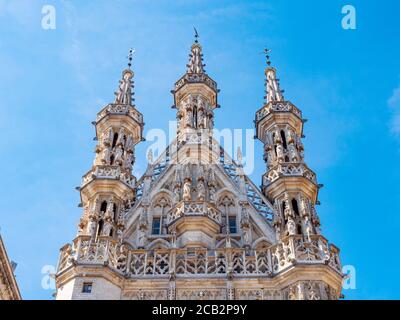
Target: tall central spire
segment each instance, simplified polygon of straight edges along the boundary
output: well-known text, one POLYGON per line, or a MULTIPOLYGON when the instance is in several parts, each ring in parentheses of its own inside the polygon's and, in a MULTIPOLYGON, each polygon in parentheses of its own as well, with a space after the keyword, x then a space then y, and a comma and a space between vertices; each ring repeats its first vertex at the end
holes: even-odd
POLYGON ((217 101, 217 95, 218 91, 216 82, 209 77, 204 69, 202 48, 198 40, 199 36, 195 28, 195 40, 191 47, 186 73, 175 83, 175 87, 172 92, 174 95, 174 106, 177 110, 178 136, 181 141, 186 139, 188 135, 194 134, 193 130, 197 131, 203 129, 212 130, 214 125, 214 114, 213 110, 218 106, 217 101))

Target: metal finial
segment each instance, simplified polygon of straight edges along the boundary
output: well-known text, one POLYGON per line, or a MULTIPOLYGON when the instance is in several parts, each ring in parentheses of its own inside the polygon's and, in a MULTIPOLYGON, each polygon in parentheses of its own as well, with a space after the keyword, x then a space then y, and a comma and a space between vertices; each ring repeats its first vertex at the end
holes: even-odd
POLYGON ((263 53, 265 54, 266 60, 267 65, 270 66, 271 64, 270 56, 271 50, 267 48, 265 48, 263 53))
POLYGON ((199 43, 198 42, 199 35, 196 28, 194 27, 193 26, 195 34, 194 36, 195 38, 195 43, 199 43))
POLYGON ((127 57, 128 59, 128 65, 129 69, 131 69, 133 57, 133 53, 135 52, 135 49, 131 48, 129 51, 129 53, 127 57))

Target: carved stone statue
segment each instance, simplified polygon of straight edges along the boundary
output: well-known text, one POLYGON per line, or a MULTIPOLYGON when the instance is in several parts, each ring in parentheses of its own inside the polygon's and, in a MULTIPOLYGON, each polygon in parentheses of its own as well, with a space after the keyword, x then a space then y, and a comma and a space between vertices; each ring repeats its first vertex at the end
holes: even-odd
POLYGON ((292 217, 290 216, 289 215, 287 222, 287 233, 290 237, 291 236, 296 234, 296 224, 292 217))
POLYGON ((204 180, 200 179, 197 183, 197 199, 200 201, 204 201, 205 199, 206 193, 205 195, 206 190, 205 189, 205 185, 204 180))
POLYGON ((131 80, 133 76, 132 72, 128 70, 124 70, 123 77, 121 81, 117 92, 116 93, 116 103, 127 104, 131 104, 131 90, 132 84, 131 80))
POLYGON ((123 149, 122 149, 121 145, 118 145, 116 148, 114 158, 114 163, 120 165, 122 164, 123 153, 123 149))
POLYGON ((216 193, 216 189, 214 185, 214 184, 210 184, 209 187, 209 200, 212 204, 213 203, 216 201, 215 195, 216 193))
POLYGON ((145 230, 139 229, 138 234, 138 247, 140 248, 144 248, 146 244, 146 234, 145 230))
POLYGON ((185 180, 183 187, 183 196, 182 196, 184 201, 191 201, 191 184, 190 180, 185 180))
POLYGON ((203 109, 201 107, 199 110, 198 108, 197 120, 198 128, 204 128, 206 127, 205 122, 205 114, 203 109))
POLYGON ((291 160, 291 161, 296 162, 299 160, 298 157, 298 153, 296 148, 293 142, 291 143, 289 143, 288 148, 289 153, 291 160))
POLYGON ((104 131, 101 138, 101 143, 102 141, 103 146, 110 146, 113 138, 113 130, 111 126, 110 128, 104 131))
POLYGON ((187 128, 191 128, 192 126, 192 113, 191 109, 186 109, 185 116, 185 127, 187 128))
POLYGON ((108 220, 105 220, 103 228, 101 233, 102 233, 103 236, 110 236, 112 228, 112 222, 108 220))
POLYGON ((121 145, 121 146, 125 145, 124 136, 125 138, 125 132, 124 128, 120 128, 118 135, 118 138, 116 143, 117 145, 121 145))
POLYGON ((129 134, 126 140, 125 146, 125 150, 129 152, 133 152, 134 144, 132 134, 129 134))
POLYGON ((97 226, 97 219, 96 219, 93 217, 92 216, 89 220, 88 227, 87 225, 88 235, 89 235, 93 237, 94 237, 96 232, 97 226))
POLYGON ((305 216, 304 221, 305 232, 305 236, 308 242, 311 242, 311 236, 313 233, 313 227, 311 222, 308 216, 305 216))
POLYGON ((283 147, 281 143, 277 143, 276 146, 276 151, 277 157, 279 162, 283 162, 284 158, 284 154, 283 147))
POLYGON ((105 146, 102 152, 102 155, 101 160, 104 165, 106 165, 110 164, 110 159, 112 154, 111 147, 109 146, 105 146))
POLYGON ((251 228, 246 227, 242 229, 243 243, 245 246, 249 246, 251 244, 250 229, 251 228))

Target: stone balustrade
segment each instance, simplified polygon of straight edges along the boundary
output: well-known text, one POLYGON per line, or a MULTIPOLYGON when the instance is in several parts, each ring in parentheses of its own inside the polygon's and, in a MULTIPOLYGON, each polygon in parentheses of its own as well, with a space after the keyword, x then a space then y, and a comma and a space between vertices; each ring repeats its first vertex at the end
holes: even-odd
POLYGON ((256 113, 256 121, 259 121, 265 117, 273 112, 292 112, 301 119, 302 117, 302 112, 290 102, 289 101, 277 102, 273 101, 268 103, 256 113))
POLYGON ((109 104, 98 113, 96 119, 97 123, 99 121, 107 115, 109 114, 124 115, 128 115, 132 118, 137 122, 139 123, 143 123, 143 116, 136 110, 131 106, 130 105, 122 104, 116 104, 112 103, 114 104, 109 104))
POLYGON ((221 212, 213 205, 209 203, 205 202, 188 202, 182 201, 175 206, 168 214, 167 219, 167 223, 169 224, 184 216, 205 216, 210 218, 218 223, 221 223, 221 212))
POLYGON ((132 188, 135 186, 136 182, 135 178, 129 172, 125 170, 121 170, 121 167, 117 165, 113 166, 114 165, 100 165, 96 166, 86 174, 82 177, 82 187, 89 183, 95 179, 112 179, 119 180, 127 185, 132 188))
POLYGON ((269 170, 263 177, 263 186, 267 186, 275 181, 282 176, 293 176, 293 177, 297 176, 304 177, 316 184, 317 184, 316 174, 311 170, 303 163, 298 163, 292 162, 290 163, 285 163, 279 164, 269 170))
POLYGON ((269 247, 254 249, 230 248, 219 248, 212 250, 203 248, 195 249, 185 249, 169 248, 152 250, 132 249, 125 244, 121 244, 113 240, 103 239, 93 242, 87 237, 83 236, 76 238, 73 244, 64 246, 61 250, 58 267, 58 274, 73 265, 107 265, 115 271, 128 277, 168 277, 172 275, 177 277, 194 276, 208 276, 212 277, 231 276, 235 277, 258 276, 273 277, 286 269, 298 264, 311 265, 321 264, 330 266, 334 270, 341 274, 341 266, 339 258, 339 250, 334 246, 329 244, 325 238, 319 235, 312 235, 310 241, 305 241, 301 235, 287 237, 280 242, 269 247))
POLYGON ((211 88, 216 91, 217 90, 217 86, 216 82, 209 77, 209 76, 204 73, 196 74, 191 74, 187 73, 176 82, 175 87, 175 91, 177 91, 185 85, 185 84, 190 83, 198 83, 202 82, 206 84, 211 88))

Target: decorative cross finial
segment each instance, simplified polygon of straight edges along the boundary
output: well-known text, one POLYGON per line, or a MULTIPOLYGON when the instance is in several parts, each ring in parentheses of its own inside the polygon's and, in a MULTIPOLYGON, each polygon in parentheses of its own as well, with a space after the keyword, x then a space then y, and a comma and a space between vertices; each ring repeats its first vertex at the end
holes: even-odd
POLYGON ((195 43, 199 43, 198 42, 199 35, 196 28, 194 27, 193 26, 195 34, 194 36, 195 38, 195 43))
POLYGON ((135 49, 131 48, 129 51, 129 53, 127 57, 128 59, 128 68, 131 69, 133 57, 133 53, 135 52, 135 49))
POLYGON ((267 48, 265 48, 263 52, 265 54, 266 60, 267 65, 270 66, 271 64, 270 56, 271 50, 267 48))

